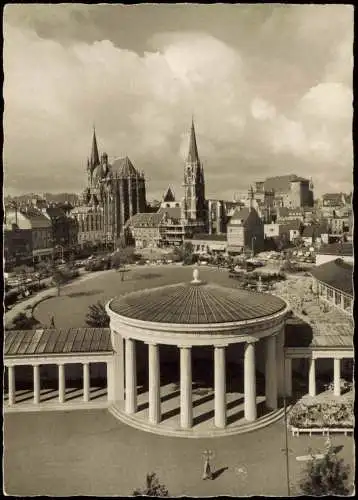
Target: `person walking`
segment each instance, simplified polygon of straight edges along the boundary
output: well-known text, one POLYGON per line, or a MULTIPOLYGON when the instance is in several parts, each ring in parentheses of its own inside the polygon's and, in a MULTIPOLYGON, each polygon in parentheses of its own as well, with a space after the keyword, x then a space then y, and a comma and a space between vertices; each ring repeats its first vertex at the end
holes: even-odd
POLYGON ((53 315, 51 318, 50 328, 55 328, 55 324, 54 317, 53 315))

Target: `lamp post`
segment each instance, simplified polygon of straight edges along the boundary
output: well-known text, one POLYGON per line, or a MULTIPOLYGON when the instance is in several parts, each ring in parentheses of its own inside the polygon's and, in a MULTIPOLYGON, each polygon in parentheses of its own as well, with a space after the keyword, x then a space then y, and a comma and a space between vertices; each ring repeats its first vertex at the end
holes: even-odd
MULTIPOLYGON (((285 445, 283 449, 280 451, 283 451, 285 455, 286 461, 286 478, 287 496, 289 497, 291 496, 290 485, 290 481, 289 458, 289 452, 293 450, 288 448, 288 435, 287 416, 287 412, 286 389, 286 378, 284 377, 283 397, 284 409, 284 416, 285 438, 285 445)), ((285 360, 285 355, 284 358, 284 373, 286 373, 285 360)))

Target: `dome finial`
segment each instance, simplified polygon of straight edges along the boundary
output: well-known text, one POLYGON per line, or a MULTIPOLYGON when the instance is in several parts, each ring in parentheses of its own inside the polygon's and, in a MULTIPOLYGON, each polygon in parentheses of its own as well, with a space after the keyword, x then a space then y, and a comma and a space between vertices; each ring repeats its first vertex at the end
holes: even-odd
POLYGON ((193 271, 193 281, 192 279, 191 284, 200 284, 201 282, 201 280, 199 278, 199 269, 197 268, 196 267, 193 271))

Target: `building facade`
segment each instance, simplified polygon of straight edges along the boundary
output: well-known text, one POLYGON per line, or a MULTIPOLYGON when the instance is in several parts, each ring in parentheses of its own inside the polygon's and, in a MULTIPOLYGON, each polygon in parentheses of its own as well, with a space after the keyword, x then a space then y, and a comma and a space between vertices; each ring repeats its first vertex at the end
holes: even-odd
POLYGON ((80 218, 85 219, 84 214, 88 213, 88 222, 84 224, 88 228, 94 227, 92 230, 82 232, 81 239, 86 235, 96 237, 100 235, 101 242, 114 244, 117 239, 123 235, 124 228, 127 220, 137 213, 146 211, 146 190, 144 173, 136 170, 129 158, 116 158, 110 165, 107 153, 103 153, 100 159, 99 155, 96 134, 94 130, 93 134, 91 154, 87 161, 87 168, 88 184, 83 194, 83 207, 89 207, 91 210, 77 210, 73 212, 79 223, 78 213, 82 214, 80 218))
POLYGON ((25 252, 28 252, 28 260, 35 264, 42 260, 50 260, 53 256, 54 247, 52 225, 50 220, 37 210, 28 208, 26 211, 12 210, 7 210, 6 215, 5 228, 7 231, 6 243, 11 245, 6 250, 8 257, 18 259, 17 252, 21 252, 21 259, 25 259, 25 252), (13 231, 10 237, 9 231, 13 231))
POLYGON ((256 209, 251 206, 236 210, 230 220, 228 226, 227 236, 228 248, 228 253, 241 253, 248 250, 253 254, 260 252, 264 249, 264 225, 256 209))

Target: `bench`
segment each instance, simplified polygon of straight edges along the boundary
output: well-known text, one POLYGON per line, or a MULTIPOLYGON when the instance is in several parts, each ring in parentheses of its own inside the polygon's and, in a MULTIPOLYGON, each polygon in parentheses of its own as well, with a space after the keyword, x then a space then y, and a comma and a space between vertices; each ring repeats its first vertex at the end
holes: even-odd
POLYGON ((291 426, 292 437, 293 436, 298 436, 303 433, 307 434, 308 433, 311 437, 313 433, 317 434, 318 433, 322 434, 324 436, 328 436, 332 433, 344 433, 345 437, 346 435, 347 437, 348 433, 353 433, 353 428, 299 428, 293 427, 291 426))

